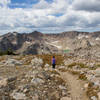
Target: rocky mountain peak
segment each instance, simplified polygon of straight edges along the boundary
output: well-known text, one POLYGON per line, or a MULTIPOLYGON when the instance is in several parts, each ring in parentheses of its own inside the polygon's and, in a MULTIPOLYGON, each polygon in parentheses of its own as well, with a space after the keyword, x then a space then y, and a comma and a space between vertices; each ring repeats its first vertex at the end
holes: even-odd
POLYGON ((33 31, 32 33, 28 33, 31 35, 36 36, 44 35, 42 33, 37 31, 33 31))
POLYGON ((43 34, 41 32, 35 31, 33 32, 28 34, 28 36, 35 39, 36 40, 42 40, 43 34))

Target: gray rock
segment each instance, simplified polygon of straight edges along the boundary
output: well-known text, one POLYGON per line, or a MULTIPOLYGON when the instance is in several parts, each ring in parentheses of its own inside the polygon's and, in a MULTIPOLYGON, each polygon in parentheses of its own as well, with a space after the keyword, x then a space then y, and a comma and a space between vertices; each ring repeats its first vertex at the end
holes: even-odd
POLYGON ((22 91, 25 93, 29 92, 29 91, 27 88, 22 91))
POLYGON ((95 66, 95 63, 89 63, 89 67, 92 68, 96 67, 95 66))
POLYGON ((40 72, 37 70, 32 70, 34 71, 30 71, 24 76, 27 78, 31 78, 29 77, 35 78, 35 76, 40 72))
POLYGON ((97 68, 94 72, 96 77, 100 77, 100 68, 97 68))
POLYGON ((36 66, 41 67, 43 64, 43 60, 39 58, 35 58, 31 60, 31 62, 32 66, 36 66))
POLYGON ((16 80, 17 79, 16 75, 15 77, 12 77, 8 78, 8 82, 11 82, 16 80))
POLYGON ((34 78, 36 79, 32 79, 31 82, 32 83, 35 85, 38 85, 44 83, 44 81, 43 80, 39 78, 34 78))
POLYGON ((11 100, 9 96, 2 96, 2 100, 11 100))
POLYGON ((7 78, 3 78, 5 79, 1 79, 0 82, 0 87, 4 87, 7 86, 8 83, 7 78))
POLYGON ((59 87, 62 91, 63 90, 67 88, 65 86, 59 85, 59 87))
POLYGON ((49 73, 45 72, 43 72, 44 77, 46 80, 50 79, 50 77, 49 73))
POLYGON ((94 82, 94 85, 99 86, 100 85, 100 81, 98 80, 94 82))
POLYGON ((90 81, 91 81, 96 77, 94 75, 90 74, 91 75, 86 75, 87 79, 90 81))
POLYGON ((22 65, 22 62, 18 61, 14 59, 8 59, 5 63, 5 65, 12 66, 18 65, 22 65))
POLYGON ((49 67, 50 65, 49 64, 45 64, 45 67, 49 67))
POLYGON ((12 99, 19 100, 27 100, 27 99, 25 95, 25 94, 17 92, 15 92, 10 95, 14 98, 12 99))
POLYGON ((94 95, 93 97, 92 95, 91 100, 97 100, 97 99, 94 95))

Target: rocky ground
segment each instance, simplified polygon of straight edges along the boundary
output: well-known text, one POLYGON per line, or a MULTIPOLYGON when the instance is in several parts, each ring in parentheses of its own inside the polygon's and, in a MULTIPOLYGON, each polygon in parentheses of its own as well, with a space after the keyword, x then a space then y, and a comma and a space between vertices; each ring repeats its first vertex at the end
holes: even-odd
POLYGON ((26 56, 1 56, 0 59, 0 100, 100 100, 100 62, 97 60, 91 60, 81 59, 74 57, 60 56, 56 56, 57 62, 56 69, 52 69, 51 64, 51 56, 46 55, 38 56, 28 55, 26 56))
POLYGON ((0 57, 0 100, 59 100, 63 97, 70 97, 70 92, 69 94, 68 88, 65 82, 61 77, 57 70, 52 69, 50 65, 49 64, 45 64, 43 67, 43 63, 44 63, 42 59, 38 57, 28 56, 4 56, 0 57))

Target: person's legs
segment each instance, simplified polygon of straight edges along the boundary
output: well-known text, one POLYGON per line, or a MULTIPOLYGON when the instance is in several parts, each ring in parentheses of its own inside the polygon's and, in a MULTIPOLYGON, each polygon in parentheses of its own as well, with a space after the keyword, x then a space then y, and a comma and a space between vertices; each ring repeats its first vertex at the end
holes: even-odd
POLYGON ((55 70, 55 64, 52 65, 55 70))
POLYGON ((52 67, 53 69, 53 65, 52 63, 52 67))

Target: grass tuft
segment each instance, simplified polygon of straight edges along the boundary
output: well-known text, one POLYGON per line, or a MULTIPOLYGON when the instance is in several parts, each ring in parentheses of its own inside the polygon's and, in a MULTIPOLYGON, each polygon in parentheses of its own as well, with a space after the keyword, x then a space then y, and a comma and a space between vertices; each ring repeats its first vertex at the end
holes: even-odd
POLYGON ((84 73, 79 75, 79 79, 83 80, 87 80, 87 78, 85 74, 84 73))
POLYGON ((88 68, 88 66, 82 63, 78 63, 74 62, 73 63, 68 65, 68 68, 73 68, 74 66, 78 66, 80 68, 88 68))

